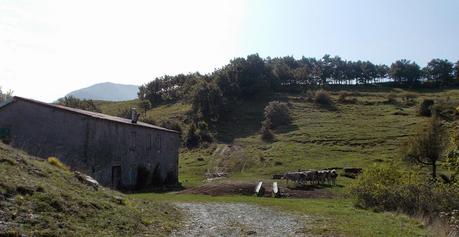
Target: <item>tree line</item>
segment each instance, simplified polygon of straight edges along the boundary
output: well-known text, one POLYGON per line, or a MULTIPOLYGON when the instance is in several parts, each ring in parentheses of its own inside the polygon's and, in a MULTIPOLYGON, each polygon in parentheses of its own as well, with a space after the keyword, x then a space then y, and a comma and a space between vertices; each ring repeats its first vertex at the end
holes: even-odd
POLYGON ((276 92, 299 92, 310 89, 322 88, 334 85, 356 86, 374 84, 384 84, 402 87, 441 87, 459 84, 459 62, 453 63, 445 59, 433 59, 423 68, 413 61, 404 59, 398 60, 389 66, 382 64, 375 64, 369 61, 354 61, 344 60, 338 56, 326 55, 319 59, 303 57, 299 60, 290 56, 284 57, 263 59, 256 53, 243 58, 236 58, 232 60, 228 64, 205 75, 199 73, 181 74, 173 76, 166 75, 155 79, 139 87, 138 97, 142 100, 148 100, 153 105, 181 100, 192 104, 195 114, 208 120, 218 120, 220 113, 237 100, 243 100, 276 92))

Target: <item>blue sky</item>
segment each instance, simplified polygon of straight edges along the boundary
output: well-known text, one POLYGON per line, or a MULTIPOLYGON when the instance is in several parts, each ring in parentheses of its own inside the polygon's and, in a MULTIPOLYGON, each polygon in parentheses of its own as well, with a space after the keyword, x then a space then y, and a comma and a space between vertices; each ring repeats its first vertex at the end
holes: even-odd
POLYGON ((224 65, 235 57, 244 57, 249 54, 258 53, 263 57, 296 56, 321 57, 325 54, 338 55, 345 59, 355 60, 359 59, 388 64, 402 58, 413 60, 424 66, 431 58, 445 58, 456 62, 459 58, 459 0, 405 0, 401 1, 325 0, 176 0, 160 1, 138 0, 133 1, 113 0, 0 0, 0 87, 14 90, 16 95, 47 101, 53 101, 70 91, 101 82, 109 81, 119 83, 140 85, 162 75, 199 71, 206 73, 224 65))
POLYGON ((389 1, 337 0, 305 1, 291 0, 289 1, 252 1, 248 8, 246 28, 242 40, 245 52, 258 52, 264 56, 292 55, 296 57, 307 56, 321 57, 325 54, 338 55, 347 59, 366 59, 379 63, 389 64, 397 59, 404 58, 411 59, 423 65, 433 58, 446 58, 452 60, 459 60, 459 0, 440 0, 436 1, 418 0, 389 1))

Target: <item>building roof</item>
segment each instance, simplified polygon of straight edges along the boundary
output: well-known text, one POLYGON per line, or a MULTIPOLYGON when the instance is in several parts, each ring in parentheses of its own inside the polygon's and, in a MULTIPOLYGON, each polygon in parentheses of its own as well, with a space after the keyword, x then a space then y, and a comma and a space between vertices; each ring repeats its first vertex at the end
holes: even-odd
POLYGON ((158 130, 175 133, 179 133, 177 131, 168 129, 150 124, 141 122, 132 123, 130 119, 123 118, 95 112, 72 108, 60 105, 47 103, 31 99, 15 96, 5 103, 1 104, 0 108, 9 104, 11 104, 19 100, 40 105, 69 112, 74 113, 93 118, 98 119, 105 120, 118 123, 134 126, 141 127, 158 130))

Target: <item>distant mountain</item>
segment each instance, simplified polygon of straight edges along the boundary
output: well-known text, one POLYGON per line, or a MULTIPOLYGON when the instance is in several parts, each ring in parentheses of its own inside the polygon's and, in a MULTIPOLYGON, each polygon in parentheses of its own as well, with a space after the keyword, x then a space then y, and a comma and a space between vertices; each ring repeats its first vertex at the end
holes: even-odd
POLYGON ((70 92, 65 96, 72 96, 81 99, 103 100, 108 101, 120 101, 131 100, 137 98, 138 86, 134 85, 129 85, 119 84, 108 82, 104 82, 106 83, 101 83, 97 84, 84 88, 70 92))

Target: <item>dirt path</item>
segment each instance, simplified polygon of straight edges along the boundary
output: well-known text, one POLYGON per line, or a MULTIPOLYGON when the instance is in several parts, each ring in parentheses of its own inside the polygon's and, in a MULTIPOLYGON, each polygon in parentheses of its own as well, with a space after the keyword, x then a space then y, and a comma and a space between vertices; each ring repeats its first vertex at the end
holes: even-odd
POLYGON ((303 232, 305 225, 312 221, 308 216, 299 216, 283 213, 269 208, 251 204, 233 203, 178 203, 176 204, 187 216, 186 220, 181 229, 177 230, 170 235, 173 236, 309 236, 303 232))

